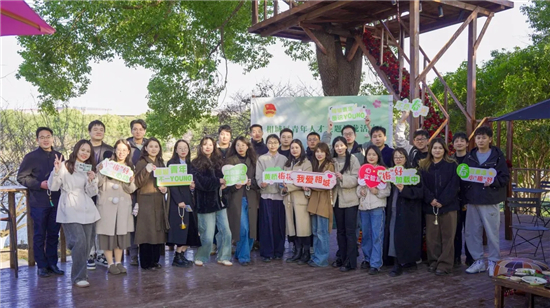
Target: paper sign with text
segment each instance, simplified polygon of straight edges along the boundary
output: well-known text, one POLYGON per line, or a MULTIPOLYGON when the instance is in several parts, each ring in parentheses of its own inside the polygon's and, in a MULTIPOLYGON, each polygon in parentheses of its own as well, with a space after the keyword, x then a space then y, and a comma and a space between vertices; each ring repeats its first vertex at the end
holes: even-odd
POLYGON ((294 171, 290 171, 290 178, 292 179, 292 183, 297 186, 321 189, 332 189, 336 185, 337 179, 335 173, 329 171, 322 173, 318 172, 294 171))
POLYGON ((423 105, 421 99, 415 98, 411 104, 408 99, 404 99, 403 101, 397 101, 395 105, 395 109, 402 111, 411 111, 414 118, 415 117, 416 118, 420 116, 427 116, 429 109, 428 107, 423 105))
POLYGON ((222 173, 224 174, 224 178, 226 182, 226 186, 232 186, 237 184, 244 185, 248 182, 247 173, 247 166, 243 163, 235 165, 226 165, 222 167, 222 173))
POLYGON ((262 182, 265 182, 270 184, 277 183, 291 182, 290 173, 289 171, 285 171, 283 170, 279 167, 270 167, 272 168, 267 168, 262 174, 262 182))
POLYGON ((494 179, 497 175, 497 171, 493 168, 486 169, 480 168, 470 167, 466 164, 462 163, 457 168, 457 173, 461 180, 470 182, 483 183, 490 182, 488 183, 493 183, 494 179))
POLYGON ((100 173, 108 177, 127 183, 129 183, 131 178, 134 174, 131 168, 127 166, 108 159, 106 159, 101 163, 102 169, 101 167, 100 173))
POLYGON ((193 180, 192 174, 187 174, 187 164, 175 164, 168 167, 160 168, 156 168, 154 171, 154 176, 157 180, 157 186, 186 186, 190 185, 193 180))
POLYGON ((377 187, 382 183, 383 184, 381 180, 378 175, 378 171, 383 171, 386 169, 382 166, 374 166, 370 164, 365 164, 360 167, 358 177, 358 184, 361 186, 367 186, 372 188, 377 187))
POLYGON ((420 178, 418 174, 416 169, 406 169, 401 166, 396 166, 383 171, 379 171, 378 174, 379 177, 383 182, 390 183, 406 185, 415 185, 420 182, 420 178))
POLYGON ((75 161, 75 169, 76 171, 85 172, 92 171, 92 166, 91 164, 87 164, 79 162, 80 161, 75 161))
POLYGON ((371 114, 371 111, 365 106, 357 106, 353 104, 348 104, 344 105, 333 106, 329 107, 329 119, 333 122, 344 122, 364 119, 366 116, 371 114))

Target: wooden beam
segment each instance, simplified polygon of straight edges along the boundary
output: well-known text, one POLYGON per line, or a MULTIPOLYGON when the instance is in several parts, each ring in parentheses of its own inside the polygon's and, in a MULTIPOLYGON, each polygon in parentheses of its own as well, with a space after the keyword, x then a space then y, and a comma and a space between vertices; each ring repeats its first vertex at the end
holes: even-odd
POLYGON ((268 19, 267 12, 267 0, 264 0, 264 20, 267 20, 268 19))
POLYGON ((446 43, 424 70, 418 77, 415 82, 418 82, 424 78, 437 62, 441 58, 454 42, 462 32, 472 21, 472 20, 477 19, 477 10, 474 10, 466 20, 462 24, 453 35, 450 40, 446 43))
POLYGON ((476 42, 477 30, 477 11, 475 11, 471 14, 475 15, 472 21, 469 25, 468 38, 467 79, 467 111, 471 118, 467 126, 467 135, 472 134, 475 126, 476 112, 476 51, 474 47, 476 42))
MULTIPOLYGON (((513 121, 506 121, 506 158, 512 161, 513 149, 513 121)), ((511 227, 512 223, 512 215, 510 207, 508 207, 508 201, 505 201, 504 213, 505 219, 505 240, 512 240, 512 231, 511 227)), ((508 181, 507 193, 507 197, 512 197, 512 189, 511 185, 512 181, 508 181)))
POLYGON ((347 61, 350 62, 351 62, 355 55, 359 47, 359 43, 355 40, 354 43, 351 48, 347 56, 347 61))
POLYGON ((439 3, 454 7, 471 11, 478 10, 478 13, 483 14, 481 15, 489 16, 492 12, 488 9, 471 4, 469 4, 465 2, 452 0, 433 0, 433 2, 439 3))
MULTIPOLYGON (((327 12, 347 5, 355 1, 337 1, 319 8, 311 12, 304 14, 300 16, 296 16, 292 18, 287 21, 272 27, 260 32, 260 35, 265 37, 270 36, 275 33, 283 30, 292 26, 297 25, 302 21, 304 21, 317 18, 327 12)), ((323 1, 313 1, 311 2, 307 2, 297 7, 298 8, 304 5, 315 2, 319 3, 326 3, 323 1)), ((283 16, 281 14, 277 16, 283 16)))
POLYGON ((305 27, 301 27, 308 36, 317 46, 321 51, 322 53, 326 55, 327 53, 326 49, 322 44, 315 36, 311 30, 305 27))
POLYGON ((258 22, 258 0, 253 0, 252 3, 252 25, 256 25, 258 22))
MULTIPOLYGON (((403 55, 407 62, 411 63, 410 62, 409 58, 407 57, 402 47, 400 42, 399 41, 396 45, 398 48, 399 53, 403 55)), ((396 43, 397 41, 385 23, 381 20, 380 21, 380 22, 386 30, 388 34, 391 37, 392 41, 393 39, 396 43)), ((400 40, 402 39, 401 37, 400 40)))
MULTIPOLYGON (((409 102, 419 97, 419 81, 423 78, 418 78, 419 66, 419 31, 420 27, 419 12, 419 0, 413 0, 409 2, 409 15, 410 51, 410 89, 409 102)), ((410 125, 410 133, 409 137, 411 145, 413 142, 413 134, 419 127, 418 120, 413 118, 411 113, 409 117, 410 125)))
MULTIPOLYGON (((303 11, 310 9, 315 6, 320 4, 320 1, 308 1, 301 5, 285 11, 278 15, 268 20, 265 20, 254 25, 247 30, 251 33, 257 33, 262 32, 259 30, 265 28, 275 23, 283 20, 293 18, 297 14, 303 11)), ((255 1, 257 7, 257 0, 254 0, 253 5, 255 1)))
POLYGON ((357 34, 354 37, 356 42, 358 42, 359 46, 364 54, 366 58, 367 58, 385 86, 389 93, 393 96, 395 100, 399 100, 399 98, 395 92, 386 74, 382 71, 374 58, 369 52, 366 47, 362 39, 361 35, 357 34))
POLYGON ((331 34, 337 35, 343 37, 354 37, 354 36, 350 30, 338 27, 328 24, 327 24, 323 26, 323 29, 326 33, 331 34))
POLYGON ((277 16, 279 12, 278 11, 278 0, 274 0, 273 2, 274 8, 274 15, 277 16))
POLYGON ((494 13, 490 13, 492 14, 488 16, 480 33, 474 45, 474 49, 477 50, 478 47, 488 27, 488 26, 494 15, 494 13))

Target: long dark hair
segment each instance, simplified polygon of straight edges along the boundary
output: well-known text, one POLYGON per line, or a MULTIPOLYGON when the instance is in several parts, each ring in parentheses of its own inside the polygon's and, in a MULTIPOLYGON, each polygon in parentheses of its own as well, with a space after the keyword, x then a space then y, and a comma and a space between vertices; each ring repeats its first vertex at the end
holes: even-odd
POLYGON ((427 157, 419 161, 419 165, 420 169, 427 171, 432 163, 434 162, 434 159, 432 153, 433 146, 437 143, 441 144, 444 150, 444 155, 442 160, 449 162, 453 162, 454 161, 449 155, 449 151, 448 147, 445 142, 441 137, 437 137, 432 140, 429 145, 427 157))
MULTIPOLYGON (((346 149, 345 154, 345 162, 344 167, 339 172, 343 174, 345 171, 350 170, 351 166, 351 156, 350 152, 346 149)), ((335 158, 339 156, 338 155, 334 149, 335 145, 338 141, 342 142, 346 147, 347 148, 348 147, 346 139, 342 136, 339 136, 335 137, 332 143, 332 146, 334 153, 333 157, 335 158)))
POLYGON ((114 146, 114 150, 112 155, 111 158, 112 161, 118 162, 118 158, 116 154, 117 145, 122 144, 127 147, 128 151, 128 155, 126 157, 124 161, 125 164, 133 170, 134 168, 131 158, 132 157, 131 152, 131 147, 129 143, 126 139, 120 139, 115 142, 114 146))
POLYGON ((406 150, 406 149, 400 147, 395 149, 392 155, 392 161, 395 165, 395 160, 394 158, 396 153, 398 153, 404 156, 405 158, 405 162, 403 165, 404 168, 411 168, 411 163, 410 165, 408 154, 406 150))
POLYGON ((289 155, 289 159, 286 162, 284 166, 286 167, 290 167, 296 165, 301 165, 307 158, 302 142, 298 139, 293 139, 290 145, 291 148, 294 143, 299 145, 300 149, 300 156, 297 158, 292 155, 293 154, 289 155))
POLYGON ((89 157, 84 163, 92 165, 92 170, 96 170, 96 164, 95 156, 93 148, 93 146, 90 141, 83 139, 76 143, 71 154, 70 154, 69 158, 65 163, 65 165, 70 174, 74 174, 75 165, 77 158, 78 153, 80 149, 84 144, 88 144, 90 148, 90 155, 89 157))
POLYGON ((151 137, 144 142, 143 147, 141 151, 140 158, 145 158, 149 157, 149 154, 146 149, 148 145, 152 142, 157 142, 157 143, 159 146, 159 152, 156 156, 156 161, 157 159, 160 163, 164 164, 163 157, 162 146, 158 139, 154 138, 156 137, 151 137))
POLYGON ((376 164, 387 168, 383 160, 381 152, 379 148, 373 144, 371 144, 365 151, 365 155, 363 164, 368 164, 367 157, 368 151, 372 149, 376 154, 378 158, 376 164))
POLYGON ((331 156, 330 149, 328 145, 325 143, 321 142, 317 144, 317 146, 313 149, 313 153, 311 161, 312 163, 312 171, 315 172, 323 172, 327 164, 328 164, 332 161, 331 156), (315 153, 319 150, 320 150, 325 153, 325 158, 322 164, 320 166, 319 164, 319 160, 317 159, 315 153))
POLYGON ((250 140, 243 136, 238 136, 233 142, 229 151, 229 153, 228 157, 239 155, 236 148, 237 142, 239 141, 246 144, 247 148, 248 148, 246 152, 246 157, 248 157, 253 165, 255 166, 257 161, 257 155, 255 150, 250 141, 250 140))
POLYGON ((192 162, 193 167, 200 171, 212 170, 221 169, 222 159, 221 155, 213 138, 208 136, 204 136, 201 140, 197 149, 197 156, 192 162), (202 151, 202 147, 209 139, 213 145, 213 151, 209 159, 202 151))
POLYGON ((177 152, 178 144, 182 142, 186 144, 188 148, 188 153, 186 157, 185 158, 185 163, 189 166, 191 162, 190 157, 191 156, 190 154, 191 148, 188 142, 182 139, 180 139, 175 143, 173 152, 172 156, 170 160, 171 161, 179 162, 180 157, 179 156, 177 152))

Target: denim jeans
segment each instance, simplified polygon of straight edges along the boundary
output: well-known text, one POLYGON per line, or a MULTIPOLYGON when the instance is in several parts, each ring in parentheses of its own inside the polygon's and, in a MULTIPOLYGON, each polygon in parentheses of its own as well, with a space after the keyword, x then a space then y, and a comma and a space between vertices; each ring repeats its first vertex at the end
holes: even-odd
POLYGON ((329 239, 330 241, 329 232, 329 219, 318 215, 312 215, 311 220, 312 225, 313 241, 314 254, 312 255, 311 260, 317 265, 323 267, 328 266, 328 262, 330 246, 329 239))
POLYGON ((363 235, 361 246, 365 261, 369 262, 371 267, 379 269, 382 265, 382 255, 384 236, 385 212, 384 208, 377 208, 372 210, 360 211, 361 223, 363 235))
POLYGON ((68 223, 64 223, 63 228, 66 238, 67 246, 71 251, 72 266, 71 271, 71 279, 73 284, 83 280, 88 280, 87 269, 87 261, 90 250, 93 243, 93 227, 96 223, 88 224, 68 223))
POLYGON ((251 262, 250 254, 253 243, 254 240, 249 237, 249 229, 248 202, 245 196, 242 199, 241 211, 240 228, 240 240, 237 242, 236 247, 235 256, 239 262, 251 262))
POLYGON ((226 208, 212 213, 198 214, 198 227, 201 241, 201 245, 198 249, 195 260, 206 262, 209 260, 210 253, 212 250, 213 241, 215 229, 217 226, 218 232, 217 239, 219 240, 217 243, 218 250, 217 261, 229 261, 231 258, 231 232, 229 226, 226 208))

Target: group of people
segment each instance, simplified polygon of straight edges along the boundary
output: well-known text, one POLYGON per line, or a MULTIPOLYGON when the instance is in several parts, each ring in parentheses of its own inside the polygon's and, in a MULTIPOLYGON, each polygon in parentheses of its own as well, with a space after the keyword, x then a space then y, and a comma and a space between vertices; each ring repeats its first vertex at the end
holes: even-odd
POLYGON ((217 141, 207 135, 199 141, 195 157, 191 159, 191 146, 187 140, 177 140, 171 157, 165 164, 161 143, 155 137, 145 138, 147 126, 143 119, 130 122, 132 138, 117 140, 112 148, 103 142, 106 126, 99 120, 89 124, 90 140, 79 140, 67 160, 53 149, 53 131, 46 127, 37 128, 36 136, 39 147, 25 156, 18 173, 18 181, 29 189, 29 200, 34 226, 34 251, 40 277, 65 274, 57 266, 58 233, 62 224, 72 256, 71 280, 78 287, 89 287, 87 269, 91 269, 89 256, 100 256, 111 275, 125 273, 126 269, 122 264, 123 249, 130 249, 130 264, 140 266, 144 270, 158 270, 161 252, 166 245, 175 247, 173 267, 205 266, 212 252, 217 250, 216 263, 230 267, 235 259, 243 266, 250 266, 252 247, 258 243, 261 261, 282 260, 287 239, 294 251, 285 262, 316 267, 334 266, 344 272, 356 269, 359 247, 364 255, 360 267, 372 275, 378 274, 383 265, 393 265, 390 276, 402 275, 403 268, 415 268, 422 257, 423 237, 425 241, 428 271, 447 276, 461 261, 462 229, 465 233, 467 273, 476 273, 491 269, 499 258, 499 203, 504 201, 509 174, 503 153, 492 144, 492 130, 487 126, 475 130, 475 148, 468 152, 468 137, 463 133, 454 134, 453 145, 456 152, 452 156, 443 138, 431 138, 426 130, 414 131, 413 145, 409 145, 404 135, 405 113, 396 128, 396 149, 386 145, 386 128, 377 126, 370 128, 370 143, 357 144, 354 126, 344 125, 340 136, 332 138, 332 122, 322 137, 314 132, 309 133, 306 146, 287 128, 264 139, 262 126, 254 123, 249 130, 251 139, 241 136, 232 139, 232 129, 227 125, 220 126, 217 141), (414 185, 389 184, 370 187, 358 185, 359 170, 362 164, 385 167, 417 168, 420 182, 414 185), (277 167, 287 171, 333 172, 338 181, 332 189, 315 189, 292 184, 264 181, 263 172, 277 167), (184 163, 194 180, 190 185, 164 187, 157 185, 154 169, 184 163), (457 174, 457 162, 473 167, 498 170, 494 181, 484 183, 462 182, 457 174), (128 183, 101 174, 105 158, 126 166, 135 172, 128 183), (246 164, 247 184, 228 186, 221 171, 224 165, 246 164), (330 264, 330 235, 335 220, 338 249, 334 261, 330 264), (489 244, 488 264, 484 260, 482 240, 484 228, 489 244), (199 247, 193 260, 189 260, 184 252, 190 247, 199 247), (358 245, 359 233, 363 237, 358 245))

